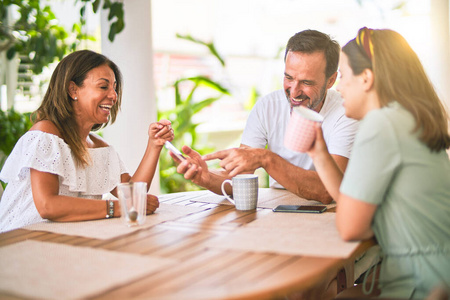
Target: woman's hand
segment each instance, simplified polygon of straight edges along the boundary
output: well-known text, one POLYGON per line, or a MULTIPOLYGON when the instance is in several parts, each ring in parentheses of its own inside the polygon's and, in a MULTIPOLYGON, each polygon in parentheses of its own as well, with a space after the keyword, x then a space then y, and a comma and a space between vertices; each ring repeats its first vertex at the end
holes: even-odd
POLYGON ((158 196, 150 195, 152 194, 147 194, 147 203, 146 214, 149 215, 154 213, 159 206, 159 201, 157 197, 158 196))
POLYGON ((170 121, 163 119, 158 122, 153 122, 155 123, 150 124, 148 133, 149 135, 149 143, 154 146, 161 147, 163 146, 166 141, 172 141, 174 137, 174 132, 170 121))
POLYGON ((328 151, 326 143, 323 136, 323 132, 321 126, 321 124, 316 124, 315 127, 316 137, 311 147, 307 152, 307 154, 311 157, 313 161, 321 155, 328 154, 328 151))
POLYGON ((343 176, 343 170, 345 170, 346 164, 347 163, 343 161, 347 159, 341 156, 337 156, 343 169, 338 165, 333 157, 328 151, 326 143, 324 139, 322 130, 320 124, 317 124, 315 130, 316 128, 316 137, 314 142, 310 149, 306 152, 312 159, 317 173, 328 192, 335 201, 338 201, 340 193, 339 188, 341 184, 343 176))

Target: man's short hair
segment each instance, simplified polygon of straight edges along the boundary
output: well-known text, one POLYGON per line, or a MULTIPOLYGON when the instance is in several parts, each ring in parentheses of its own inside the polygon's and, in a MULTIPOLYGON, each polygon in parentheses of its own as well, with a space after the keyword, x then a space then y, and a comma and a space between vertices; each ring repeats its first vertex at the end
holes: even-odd
POLYGON ((330 38, 330 36, 316 30, 305 30, 295 34, 295 35, 290 38, 287 44, 285 54, 285 60, 289 51, 296 52, 311 53, 319 51, 324 53, 326 60, 326 68, 325 72, 326 78, 330 77, 336 72, 338 68, 340 51, 340 46, 338 42, 330 38))

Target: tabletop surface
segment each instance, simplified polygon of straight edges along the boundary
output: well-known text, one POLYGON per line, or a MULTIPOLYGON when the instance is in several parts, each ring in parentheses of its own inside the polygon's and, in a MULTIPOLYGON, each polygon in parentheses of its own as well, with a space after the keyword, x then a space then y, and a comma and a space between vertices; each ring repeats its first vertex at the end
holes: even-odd
MULTIPOLYGON (((207 191, 167 194, 160 198, 162 205, 172 205, 202 208, 185 216, 106 240, 34 230, 20 229, 0 234, 0 249, 25 241, 32 241, 53 245, 57 244, 81 247, 80 249, 98 249, 107 250, 111 253, 124 253, 163 258, 175 262, 169 266, 133 279, 125 284, 118 284, 100 292, 91 294, 88 298, 97 299, 128 299, 132 298, 161 299, 282 299, 287 295, 310 288, 331 273, 335 273, 372 245, 370 241, 360 243, 354 252, 347 258, 305 256, 267 252, 232 249, 211 248, 206 246, 212 239, 229 235, 238 229, 273 213, 271 208, 261 208, 251 211, 237 211, 234 206, 215 203, 196 202, 195 199, 209 195, 207 191)), ((0 284, 0 299, 23 299, 27 297, 2 289, 0 284)), ((322 215, 334 213, 332 208, 322 215)), ((0 258, 0 266, 7 263, 0 258)), ((29 272, 24 268, 23 272, 29 272)))

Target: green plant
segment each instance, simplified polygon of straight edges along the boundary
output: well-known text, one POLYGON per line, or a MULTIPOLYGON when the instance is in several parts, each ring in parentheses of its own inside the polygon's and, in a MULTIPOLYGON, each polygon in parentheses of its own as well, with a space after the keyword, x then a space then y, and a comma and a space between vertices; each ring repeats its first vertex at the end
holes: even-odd
MULTIPOLYGON (((172 86, 175 93, 175 108, 167 111, 162 111, 158 112, 158 119, 167 119, 171 121, 175 133, 175 137, 172 143, 178 148, 185 144, 189 145, 201 154, 203 154, 214 151, 214 148, 206 145, 199 145, 197 142, 197 134, 196 129, 199 124, 193 122, 193 116, 225 95, 230 95, 230 91, 218 83, 204 76, 196 76, 194 77, 181 78, 174 82, 172 86), (215 94, 213 96, 202 100, 194 99, 195 93, 200 89, 207 89, 215 94), (187 97, 183 97, 181 92, 182 88, 188 89, 187 97)), ((197 190, 200 188, 189 181, 184 179, 183 175, 177 173, 175 164, 170 156, 166 155, 161 155, 160 160, 160 180, 162 193, 169 193, 190 190, 197 190)), ((222 66, 225 66, 225 62, 215 49, 213 43, 206 43, 188 36, 176 35, 178 37, 207 47, 212 55, 218 59, 222 66)))
MULTIPOLYGON (((24 134, 31 128, 32 124, 30 117, 30 113, 20 113, 12 108, 6 111, 0 110, 0 158, 0 171, 3 167, 4 163, 9 155, 12 151, 19 138, 24 134)), ((6 185, 2 182, 3 188, 6 185)))
MULTIPOLYGON (((119 33, 123 30, 125 26, 124 19, 124 10, 122 1, 103 0, 103 4, 102 9, 109 10, 108 17, 108 21, 111 22, 109 31, 108 38, 112 43, 115 39, 115 35, 119 33)), ((87 7, 90 2, 94 13, 98 12, 102 0, 77 0, 77 1, 85 2, 83 6, 80 10, 80 23, 82 26, 85 25, 85 12, 87 7)))
MULTIPOLYGON (((74 41, 69 41, 69 35, 63 27, 59 26, 56 18, 49 5, 42 6, 39 0, 0 0, 0 52, 6 51, 8 60, 14 58, 17 53, 29 60, 34 74, 40 74, 44 68, 57 59, 60 60, 67 53, 76 49, 82 39, 94 39, 81 31, 85 22, 85 13, 87 5, 91 3, 94 13, 98 12, 101 0, 78 0, 85 3, 80 10, 80 23, 73 26, 72 31, 76 33, 76 37, 74 41), (16 20, 9 20, 8 18, 10 9, 16 10, 20 17, 16 20)), ((112 42, 116 34, 122 31, 124 27, 124 16, 123 3, 109 0, 103 0, 103 9, 109 10, 108 20, 111 22, 109 34, 109 38, 112 42)))

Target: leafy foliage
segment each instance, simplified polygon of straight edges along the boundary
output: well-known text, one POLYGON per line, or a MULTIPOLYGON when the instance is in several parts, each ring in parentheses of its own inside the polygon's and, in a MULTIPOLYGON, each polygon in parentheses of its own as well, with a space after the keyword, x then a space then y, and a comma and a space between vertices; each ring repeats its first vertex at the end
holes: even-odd
POLYGON ((30 113, 26 113, 22 114, 12 108, 6 112, 0 109, 0 139, 2 142, 0 145, 0 150, 4 155, 9 155, 14 147, 18 139, 31 128, 32 124, 30 117, 30 113))
MULTIPOLYGON (((40 74, 44 68, 57 59, 61 60, 64 55, 71 51, 75 50, 80 41, 93 38, 82 32, 83 25, 85 24, 85 16, 86 6, 91 4, 94 12, 98 11, 101 0, 76 0, 84 3, 80 11, 80 23, 73 26, 72 31, 76 33, 75 40, 71 42, 68 40, 69 36, 68 32, 60 25, 49 5, 42 6, 40 0, 0 0, 0 52, 6 51, 8 60, 14 58, 17 53, 28 58, 33 66, 32 70, 34 74, 40 74), (13 24, 9 25, 8 12, 10 8, 16 9, 20 17, 13 24)), ((109 33, 109 39, 113 41, 116 34, 120 33, 124 27, 124 16, 123 3, 109 0, 104 1, 103 9, 109 10, 108 20, 112 21, 109 33)))
MULTIPOLYGON (((115 35, 119 33, 123 30, 125 26, 124 19, 124 14, 123 3, 109 0, 103 0, 103 10, 109 10, 108 17, 108 21, 112 22, 110 25, 110 30, 108 35, 108 39, 112 42, 115 38, 115 35)), ((85 15, 86 6, 91 3, 94 14, 98 12, 102 0, 77 0, 85 3, 80 11, 80 24, 84 25, 85 23, 84 19, 85 15)))
POLYGON ((12 108, 6 112, 0 109, 0 158, 1 156, 0 165, 0 170, 3 166, 5 161, 8 156, 12 151, 18 139, 30 129, 32 125, 32 122, 30 118, 30 113, 19 113, 12 108))
POLYGON ((65 53, 77 46, 74 44, 67 44, 63 42, 69 35, 62 26, 57 25, 56 18, 48 5, 41 9, 38 0, 23 1, 17 0, 4 0, 0 10, 0 15, 2 23, 0 27, 0 38, 1 46, 0 51, 6 51, 7 59, 13 59, 17 52, 22 55, 26 55, 30 59, 33 66, 32 71, 36 74, 41 73, 43 68, 54 61, 57 58, 61 59, 65 53), (8 8, 11 6, 16 7, 20 17, 11 27, 6 25, 8 21, 8 8))
POLYGON ((207 47, 212 55, 217 58, 223 67, 225 67, 225 62, 221 56, 217 51, 213 43, 211 42, 205 42, 195 38, 190 35, 185 35, 177 34, 176 36, 179 38, 187 40, 207 47))

